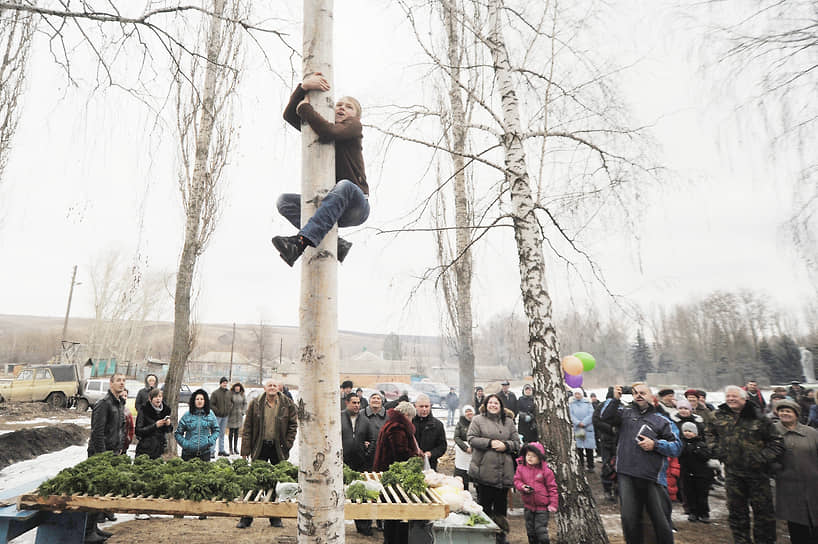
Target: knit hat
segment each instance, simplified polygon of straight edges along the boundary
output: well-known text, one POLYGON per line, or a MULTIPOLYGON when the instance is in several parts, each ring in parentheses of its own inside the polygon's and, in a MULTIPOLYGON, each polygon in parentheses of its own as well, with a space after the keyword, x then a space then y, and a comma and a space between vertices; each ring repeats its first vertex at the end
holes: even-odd
POLYGON ((223 376, 220 379, 219 383, 221 384, 222 383, 228 382, 228 378, 223 376))
POLYGON ((686 397, 691 396, 698 397, 698 393, 696 389, 689 389, 684 392, 684 396, 686 397))
POLYGON ((698 428, 696 424, 692 422, 689 421, 682 424, 682 432, 687 431, 693 432, 697 437, 698 435, 698 428))
POLYGON ((475 412, 473 406, 466 404, 468 405, 464 405, 461 410, 461 414, 465 415, 465 412, 469 410, 470 410, 474 413, 475 412))
POLYGON ((774 407, 776 411, 783 407, 789 408, 794 411, 799 418, 801 414, 801 409, 800 405, 796 402, 788 398, 783 398, 785 399, 778 400, 774 403, 774 407))
POLYGON ((692 407, 690 403, 685 399, 681 399, 676 402, 676 408, 679 409, 685 408, 692 411, 692 407))

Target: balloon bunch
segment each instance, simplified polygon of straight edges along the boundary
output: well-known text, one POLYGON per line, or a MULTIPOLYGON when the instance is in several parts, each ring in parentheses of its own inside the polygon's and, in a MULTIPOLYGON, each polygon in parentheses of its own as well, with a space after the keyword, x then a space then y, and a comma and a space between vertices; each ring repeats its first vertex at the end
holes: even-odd
POLYGON ((595 358, 590 354, 586 352, 577 352, 562 359, 562 365, 564 372, 565 383, 572 388, 581 387, 583 382, 582 373, 590 371, 594 369, 596 365, 595 358))

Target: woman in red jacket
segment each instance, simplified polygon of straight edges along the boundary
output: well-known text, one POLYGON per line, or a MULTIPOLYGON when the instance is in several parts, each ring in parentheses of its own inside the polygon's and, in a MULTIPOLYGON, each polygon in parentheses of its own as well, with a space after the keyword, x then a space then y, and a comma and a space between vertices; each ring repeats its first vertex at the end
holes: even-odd
MULTIPOLYGON (((378 473, 386 470, 392 463, 405 461, 420 454, 414 435, 414 426, 411 421, 416 415, 416 411, 413 405, 405 401, 400 403, 393 409, 388 410, 386 421, 381 429, 377 439, 373 470, 378 473)), ((383 524, 384 544, 408 544, 408 523, 395 520, 384 520, 383 524)))

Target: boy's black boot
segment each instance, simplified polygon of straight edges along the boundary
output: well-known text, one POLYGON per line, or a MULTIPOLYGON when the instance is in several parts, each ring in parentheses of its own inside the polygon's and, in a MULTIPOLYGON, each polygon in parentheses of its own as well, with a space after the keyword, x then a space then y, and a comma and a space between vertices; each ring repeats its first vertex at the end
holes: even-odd
POLYGON ((307 246, 310 245, 306 238, 300 235, 296 235, 287 237, 278 236, 272 237, 272 243, 279 252, 282 259, 292 268, 295 262, 302 254, 307 246))
POLYGON ((347 241, 340 237, 338 237, 337 246, 337 260, 342 263, 351 249, 352 243, 347 241))

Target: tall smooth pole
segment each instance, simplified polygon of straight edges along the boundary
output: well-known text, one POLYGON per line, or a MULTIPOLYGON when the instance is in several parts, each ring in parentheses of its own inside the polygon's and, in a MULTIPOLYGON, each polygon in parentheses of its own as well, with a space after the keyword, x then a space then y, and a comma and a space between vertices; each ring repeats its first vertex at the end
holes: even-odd
MULTIPOLYGON (((300 337, 301 349, 301 377, 299 405, 299 481, 301 489, 298 511, 298 540, 300 544, 344 543, 344 504, 338 379, 337 308, 337 263, 336 259, 337 231, 332 229, 317 248, 308 248, 301 259, 300 337)), ((317 204, 335 184, 335 150, 333 144, 320 143, 314 131, 307 125, 302 125, 302 226, 314 214, 317 204)), ((333 0, 304 0, 303 75, 320 71, 333 87, 333 0)), ((329 92, 310 91, 311 105, 326 119, 334 120, 334 100, 329 92)))

